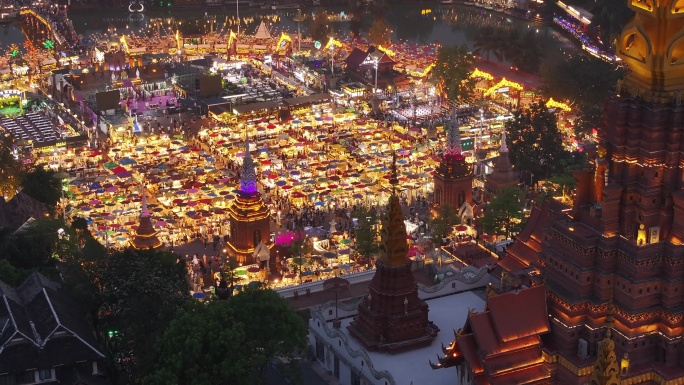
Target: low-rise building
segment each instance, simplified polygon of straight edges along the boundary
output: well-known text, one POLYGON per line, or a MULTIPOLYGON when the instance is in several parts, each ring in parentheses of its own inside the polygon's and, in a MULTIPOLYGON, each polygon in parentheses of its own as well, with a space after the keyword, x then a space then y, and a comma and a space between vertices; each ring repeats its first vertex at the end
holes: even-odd
POLYGON ((59 284, 48 279, 35 271, 16 289, 0 281, 0 384, 6 385, 37 384, 108 384, 109 382, 103 371, 103 361, 105 356, 98 344, 92 329, 86 321, 80 306, 66 294, 59 284))

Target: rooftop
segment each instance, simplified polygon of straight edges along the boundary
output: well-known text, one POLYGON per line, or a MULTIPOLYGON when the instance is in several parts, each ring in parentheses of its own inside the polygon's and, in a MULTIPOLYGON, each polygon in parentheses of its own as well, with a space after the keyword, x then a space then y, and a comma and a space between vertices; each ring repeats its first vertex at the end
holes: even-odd
MULTIPOLYGON (((484 311, 485 301, 472 291, 469 291, 433 299, 425 300, 430 309, 428 317, 440 330, 430 346, 392 355, 378 352, 366 352, 369 359, 365 366, 358 365, 357 369, 369 378, 374 377, 369 372, 369 367, 376 372, 389 373, 397 385, 422 384, 438 385, 443 384, 455 384, 456 374, 455 369, 432 370, 427 360, 442 352, 442 345, 447 346, 453 341, 454 337, 453 331, 463 326, 469 310, 484 311)), ((316 318, 312 318, 309 323, 309 327, 329 341, 342 339, 342 345, 336 342, 331 344, 338 354, 344 355, 347 360, 356 361, 347 357, 358 357, 363 348, 361 343, 349 335, 347 328, 353 318, 344 319, 339 330, 343 336, 339 337, 334 333, 338 331, 332 328, 332 322, 322 323, 320 329, 316 324, 316 318)), ((322 314, 326 313, 326 309, 322 309, 322 314)))

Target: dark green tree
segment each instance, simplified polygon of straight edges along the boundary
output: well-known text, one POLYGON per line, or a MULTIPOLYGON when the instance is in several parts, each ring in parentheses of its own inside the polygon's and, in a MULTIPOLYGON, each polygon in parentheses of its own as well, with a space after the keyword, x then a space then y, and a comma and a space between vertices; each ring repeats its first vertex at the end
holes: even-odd
POLYGON ((553 55, 543 62, 540 72, 542 80, 542 89, 545 95, 561 101, 569 100, 577 109, 582 110, 590 108, 602 107, 611 91, 623 73, 615 64, 606 62, 593 56, 577 55, 568 56, 553 55))
POLYGON ((575 122, 575 134, 581 138, 590 134, 592 129, 599 126, 602 115, 602 108, 618 80, 623 74, 623 70, 619 69, 616 65, 591 56, 579 55, 566 56, 554 55, 544 60, 540 70, 542 81, 542 90, 545 95, 561 101, 568 101, 578 113, 578 118, 575 122))
POLYGON ((26 269, 41 269, 54 267, 54 262, 74 253, 75 247, 75 236, 69 227, 64 224, 61 219, 39 218, 27 224, 16 232, 10 234, 5 243, 5 257, 15 266, 26 269))
POLYGON ((170 384, 189 385, 233 384, 238 385, 263 384, 266 367, 276 358, 288 358, 306 346, 306 327, 302 319, 288 303, 274 291, 250 288, 225 301, 212 301, 207 304, 187 303, 176 315, 159 341, 159 354, 152 372, 144 378, 144 385, 170 384))
POLYGON ((551 112, 541 102, 531 104, 522 110, 514 111, 514 118, 505 123, 507 135, 510 159, 518 170, 523 170, 524 180, 530 180, 534 181, 543 179, 559 171, 561 165, 560 160, 567 157, 562 141, 562 137, 558 129, 556 115, 551 112))
POLYGON ((20 185, 21 169, 21 163, 16 158, 14 152, 14 138, 8 134, 0 135, 0 198, 5 197, 9 199, 14 196, 20 185))
POLYGON ((1 281, 11 286, 15 287, 21 283, 28 275, 30 271, 13 266, 8 260, 4 259, 0 259, 0 281, 1 281))
POLYGON ((503 46, 501 48, 504 58, 508 61, 515 67, 523 71, 530 73, 537 73, 541 60, 544 56, 545 51, 537 33, 531 29, 521 32, 517 29, 514 28, 505 30, 505 34, 501 39, 503 46))
POLYGON ((363 12, 364 14, 366 4, 364 0, 348 0, 349 10, 352 18, 350 24, 350 30, 351 34, 355 37, 359 37, 363 24, 363 12))
POLYGON ((39 166, 30 171, 22 174, 21 180, 22 192, 45 204, 50 211, 54 213, 55 208, 61 197, 62 181, 56 177, 57 173, 53 170, 49 170, 39 166))
POLYGON ((524 199, 524 194, 522 190, 513 188, 503 188, 485 207, 484 214, 481 220, 483 230, 490 235, 504 235, 508 240, 513 232, 519 232, 522 226, 524 199))
POLYGON ((634 13, 628 6, 626 2, 621 0, 605 0, 597 2, 593 1, 589 2, 595 7, 589 9, 593 15, 590 25, 598 26, 599 30, 599 35, 602 40, 608 47, 615 48, 614 42, 622 31, 627 22, 633 17, 634 13))
POLYGON ((248 289, 231 298, 229 301, 232 312, 231 320, 236 323, 242 324, 247 338, 246 343, 240 347, 244 355, 249 357, 249 372, 255 374, 256 383, 262 383, 267 365, 276 357, 289 358, 306 347, 306 340, 307 330, 303 320, 285 299, 273 290, 257 289, 248 289))
POLYGON ((310 19, 308 28, 309 34, 314 40, 319 41, 324 44, 327 40, 330 30, 327 13, 324 9, 320 8, 314 12, 314 16, 310 19))
POLYGON ((295 273, 299 274, 300 284, 301 282, 301 274, 303 265, 307 262, 306 257, 310 256, 313 249, 312 244, 303 229, 296 230, 296 235, 290 245, 289 250, 290 253, 294 259, 295 265, 299 268, 295 273))
POLYGON ((474 68, 475 58, 468 50, 466 45, 459 46, 440 46, 434 66, 430 73, 430 79, 437 84, 440 92, 451 100, 469 100, 476 82, 469 77, 474 68))
POLYGON ((100 305, 98 311, 100 325, 104 327, 121 331, 119 346, 124 346, 134 353, 133 366, 121 371, 122 375, 131 376, 120 381, 129 383, 152 370, 155 359, 154 355, 157 340, 177 311, 189 298, 185 266, 177 260, 177 255, 166 251, 150 250, 137 250, 130 248, 121 251, 112 252, 106 259, 93 263, 89 271, 90 279, 99 289, 100 305))
POLYGON ((594 106, 583 108, 574 123, 574 131, 576 136, 579 139, 587 138, 592 134, 592 130, 599 126, 603 115, 603 110, 599 105, 594 105, 594 106))
POLYGON ((499 61, 503 61, 503 51, 505 36, 505 34, 502 29, 491 26, 486 26, 476 31, 474 36, 473 47, 474 48, 473 52, 478 55, 483 56, 488 62, 490 59, 490 54, 494 54, 495 58, 499 61))
POLYGON ((440 245, 443 244, 443 239, 447 238, 452 231, 454 226, 461 223, 461 219, 458 215, 457 209, 450 205, 446 204, 438 207, 430 212, 429 222, 432 233, 432 241, 436 244, 440 245))
POLYGON ((385 18, 378 18, 373 21, 370 27, 368 33, 368 38, 371 44, 387 46, 391 41, 392 28, 385 18))
POLYGON ((378 233, 377 218, 377 214, 375 210, 369 210, 364 207, 361 207, 352 213, 352 217, 357 219, 357 223, 354 230, 356 238, 356 251, 362 258, 367 259, 377 254, 379 250, 379 244, 377 240, 378 233))
MULTIPOLYGON (((190 301, 178 312, 158 342, 159 357, 154 366, 154 370, 143 378, 143 385, 157 385, 176 384, 181 385, 252 384, 252 373, 250 373, 250 357, 245 355, 241 346, 248 341, 243 325, 232 320, 233 311, 228 301, 213 301, 207 304, 194 301, 190 301)), ((268 317, 273 322, 278 322, 272 317, 268 317)), ((252 322, 264 322, 256 319, 252 322)))

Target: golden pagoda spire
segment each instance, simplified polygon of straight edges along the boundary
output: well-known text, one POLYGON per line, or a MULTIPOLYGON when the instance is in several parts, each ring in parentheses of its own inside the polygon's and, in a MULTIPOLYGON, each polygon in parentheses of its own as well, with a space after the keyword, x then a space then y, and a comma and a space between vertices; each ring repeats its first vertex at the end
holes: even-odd
POLYGON ((635 16, 625 27, 617 43, 617 54, 628 66, 629 70, 625 77, 623 90, 633 96, 637 96, 648 102, 668 103, 674 99, 679 102, 680 98, 680 90, 684 89, 684 0, 628 0, 629 7, 635 11, 635 16))
POLYGON ((590 380, 590 385, 620 385, 620 368, 615 351, 615 344, 611 338, 614 318, 613 317, 614 310, 613 297, 613 290, 611 285, 609 296, 608 308, 605 321, 607 329, 606 336, 603 340, 594 365, 590 380))
POLYGON ((389 267, 396 267, 405 265, 408 249, 408 244, 406 240, 406 227, 404 221, 404 217, 399 199, 396 193, 396 187, 398 183, 396 164, 396 153, 393 153, 390 182, 392 186, 392 194, 389 199, 386 216, 383 219, 381 235, 381 243, 378 261, 389 267))

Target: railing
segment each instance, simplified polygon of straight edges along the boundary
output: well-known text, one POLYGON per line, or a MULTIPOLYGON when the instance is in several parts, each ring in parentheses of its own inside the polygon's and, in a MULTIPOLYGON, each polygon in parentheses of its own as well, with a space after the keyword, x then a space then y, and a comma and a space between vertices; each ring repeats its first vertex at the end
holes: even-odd
MULTIPOLYGON (((319 281, 304 283, 299 285, 295 285, 276 290, 282 297, 287 298, 294 297, 296 292, 300 295, 302 295, 308 291, 310 293, 323 291, 323 284, 324 280, 319 280, 319 281)), ((362 282, 370 281, 375 273, 375 270, 368 270, 360 272, 348 274, 343 277, 351 284, 362 282)))
MULTIPOLYGON (((315 322, 321 322, 321 328, 326 336, 321 335, 316 329, 310 326, 309 330, 317 337, 332 351, 336 351, 328 341, 334 338, 339 338, 346 351, 351 358, 360 358, 368 364, 365 367, 376 380, 385 379, 388 385, 397 385, 391 373, 385 370, 377 371, 374 367, 373 363, 367 352, 361 349, 357 350, 350 346, 347 335, 338 329, 331 329, 323 316, 317 309, 312 312, 312 317, 309 321, 311 325, 315 322)), ((359 368, 342 355, 335 355, 342 361, 351 368, 359 368)), ((368 384, 375 382, 364 378, 368 384)), ((362 372, 360 376, 365 377, 362 372)))

